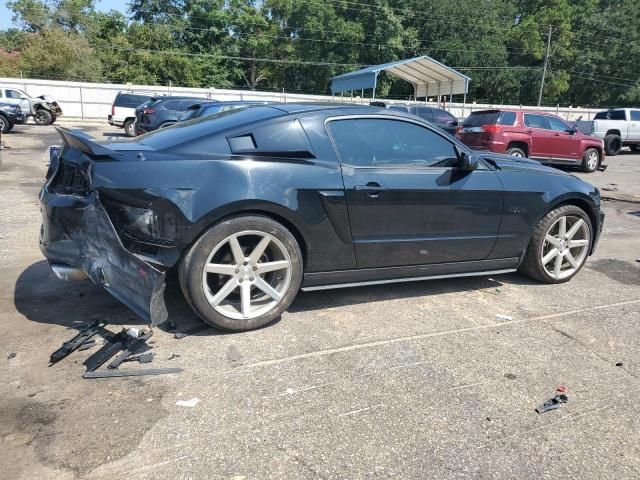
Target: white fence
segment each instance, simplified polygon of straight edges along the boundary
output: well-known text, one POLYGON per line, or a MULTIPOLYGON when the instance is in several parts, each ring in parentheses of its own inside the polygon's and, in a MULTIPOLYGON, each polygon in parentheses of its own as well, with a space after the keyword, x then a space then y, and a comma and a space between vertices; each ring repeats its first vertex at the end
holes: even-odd
MULTIPOLYGON (((56 99, 62 108, 65 118, 88 120, 106 120, 118 91, 136 91, 157 94, 187 95, 220 100, 256 100, 286 102, 338 102, 368 104, 371 99, 367 98, 300 94, 296 93, 202 88, 171 87, 163 86, 74 82, 0 77, 0 88, 16 88, 24 91, 32 96, 49 95, 56 99)), ((482 110, 490 108, 520 108, 552 113, 572 122, 582 116, 582 120, 590 120, 600 109, 567 108, 484 104, 468 103, 464 105, 460 103, 451 103, 443 106, 459 119, 465 118, 471 111, 482 110)), ((415 104, 420 102, 407 102, 399 100, 387 100, 392 103, 410 103, 415 104)), ((432 101, 427 105, 436 106, 432 101)))

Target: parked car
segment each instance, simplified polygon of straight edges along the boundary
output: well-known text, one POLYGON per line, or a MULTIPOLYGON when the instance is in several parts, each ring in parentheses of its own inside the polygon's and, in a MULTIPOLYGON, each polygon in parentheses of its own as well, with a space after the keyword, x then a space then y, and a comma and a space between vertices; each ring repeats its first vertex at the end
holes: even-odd
POLYGON ((47 95, 43 95, 38 97, 31 97, 22 90, 10 88, 0 88, 0 102, 16 105, 20 107, 25 118, 25 122, 28 117, 33 117, 36 124, 41 125, 48 125, 54 123, 58 117, 62 116, 62 111, 55 99, 47 95))
POLYGON ((586 134, 603 139, 606 154, 613 156, 617 154, 623 146, 629 146, 632 152, 640 152, 640 109, 633 109, 626 108, 622 109, 613 109, 597 113, 592 121, 580 121, 576 122, 577 128, 586 134))
POLYGON ((199 97, 166 96, 162 97, 153 97, 148 101, 136 108, 136 115, 135 128, 137 134, 142 134, 173 125, 178 122, 179 118, 186 112, 191 105, 202 103, 204 99, 199 97))
POLYGON ((371 106, 376 106, 386 108, 390 110, 400 111, 412 114, 420 117, 432 123, 448 133, 454 136, 459 122, 458 122, 457 118, 445 110, 438 108, 413 105, 390 104, 385 102, 375 101, 370 103, 371 106))
POLYGON ((264 105, 273 103, 275 102, 259 101, 208 101, 188 106, 187 112, 180 117, 178 121, 185 121, 210 115, 213 115, 225 111, 245 107, 251 105, 264 105))
POLYGON ((111 109, 111 113, 108 117, 108 123, 113 126, 124 129, 126 135, 130 137, 136 136, 135 126, 136 116, 136 108, 141 105, 147 102, 153 98, 153 94, 132 92, 124 92, 122 91, 117 94, 111 109))
POLYGON ((586 135, 556 116, 540 112, 501 110, 484 110, 471 113, 458 129, 456 135, 464 143, 474 149, 487 150, 498 153, 505 153, 513 156, 535 158, 543 163, 580 166, 584 172, 592 172, 599 168, 603 169, 604 149, 602 140, 586 135))
POLYGON ((12 130, 15 124, 19 124, 24 123, 25 119, 24 115, 20 107, 16 105, 0 102, 0 133, 4 134, 12 130))
POLYGON ((166 274, 174 268, 187 301, 204 321, 219 328, 238 331, 252 329, 273 321, 290 305, 300 288, 309 290, 391 282, 513 272, 518 269, 539 281, 554 284, 568 281, 580 270, 597 243, 603 222, 598 189, 578 178, 528 159, 485 152, 475 152, 429 123, 408 114, 363 106, 280 104, 231 110, 199 121, 186 122, 125 142, 114 139, 93 140, 83 132, 58 127, 64 144, 58 159, 52 161, 40 196, 43 220, 40 248, 59 278, 89 277, 154 325, 168 319, 163 297, 166 274))

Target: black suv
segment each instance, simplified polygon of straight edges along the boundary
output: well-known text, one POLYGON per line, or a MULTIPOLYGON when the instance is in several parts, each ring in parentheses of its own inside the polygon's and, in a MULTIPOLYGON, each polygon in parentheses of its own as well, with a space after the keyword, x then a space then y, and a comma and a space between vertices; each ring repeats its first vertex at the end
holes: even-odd
POLYGON ((412 105, 388 104, 384 102, 377 102, 375 101, 370 103, 370 105, 408 113, 418 116, 427 121, 437 126, 448 133, 455 136, 455 130, 459 123, 456 117, 445 110, 432 107, 412 105))
POLYGON ((216 114, 222 112, 252 105, 267 105, 275 102, 261 101, 212 101, 214 100, 191 105, 188 109, 186 113, 179 118, 179 121, 184 121, 202 117, 216 114))
POLYGON ((142 134, 172 125, 178 122, 180 118, 192 105, 201 103, 207 100, 200 97, 164 96, 166 97, 153 97, 147 102, 139 106, 136 110, 136 119, 135 126, 137 134, 142 134))

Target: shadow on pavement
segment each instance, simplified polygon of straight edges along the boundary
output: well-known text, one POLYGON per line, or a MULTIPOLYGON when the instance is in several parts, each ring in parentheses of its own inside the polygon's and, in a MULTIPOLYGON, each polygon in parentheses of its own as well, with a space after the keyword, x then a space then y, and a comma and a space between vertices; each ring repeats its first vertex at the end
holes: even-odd
MULTIPOLYGON (((55 324, 78 329, 97 320, 106 319, 110 325, 144 325, 144 321, 104 290, 90 281, 70 282, 59 280, 50 269, 46 261, 39 261, 26 268, 17 279, 14 292, 15 307, 20 313, 33 322, 55 324)), ((537 283, 519 274, 509 274, 492 277, 473 277, 377 285, 311 292, 300 292, 287 312, 294 313, 365 303, 421 297, 482 289, 494 289, 504 284, 530 285, 537 283)), ((156 327, 165 331, 182 332, 188 335, 221 335, 226 333, 208 326, 197 317, 184 298, 178 284, 177 275, 170 272, 167 278, 165 300, 169 315, 169 321, 156 327)), ((279 319, 265 327, 278 323, 279 319)))

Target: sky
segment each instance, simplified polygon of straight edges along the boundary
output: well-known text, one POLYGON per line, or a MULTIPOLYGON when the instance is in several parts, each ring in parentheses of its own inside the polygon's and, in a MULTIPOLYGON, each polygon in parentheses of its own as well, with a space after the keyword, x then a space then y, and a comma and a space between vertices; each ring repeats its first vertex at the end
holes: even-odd
MULTIPOLYGON (((102 11, 117 10, 126 13, 128 0, 97 0, 96 5, 97 10, 102 11)), ((4 30, 13 26, 11 19, 12 17, 12 12, 6 6, 8 0, 0 0, 0 30, 4 30)))

